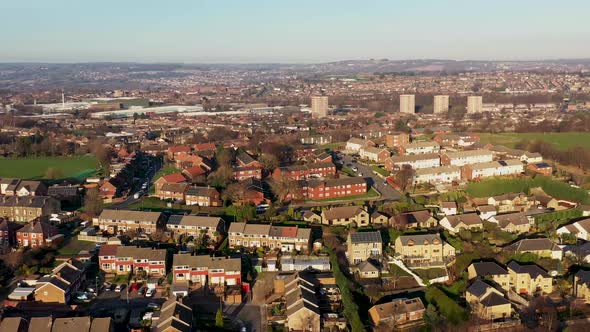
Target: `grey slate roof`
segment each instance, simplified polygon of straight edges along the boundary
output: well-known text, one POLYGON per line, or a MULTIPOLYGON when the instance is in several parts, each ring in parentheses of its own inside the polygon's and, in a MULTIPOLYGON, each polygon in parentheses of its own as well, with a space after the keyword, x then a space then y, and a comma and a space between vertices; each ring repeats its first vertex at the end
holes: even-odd
POLYGON ((372 232, 359 232, 351 234, 351 242, 354 243, 382 243, 382 240, 380 232, 376 231, 372 232))

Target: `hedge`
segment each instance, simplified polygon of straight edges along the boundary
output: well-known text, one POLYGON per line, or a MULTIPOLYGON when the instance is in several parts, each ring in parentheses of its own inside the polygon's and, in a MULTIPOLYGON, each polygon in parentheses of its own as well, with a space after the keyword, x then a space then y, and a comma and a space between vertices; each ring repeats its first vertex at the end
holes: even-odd
POLYGON ((451 323, 455 325, 467 320, 469 317, 469 315, 465 308, 461 307, 441 290, 435 286, 429 286, 425 294, 426 300, 430 303, 434 304, 438 309, 441 314, 451 323))

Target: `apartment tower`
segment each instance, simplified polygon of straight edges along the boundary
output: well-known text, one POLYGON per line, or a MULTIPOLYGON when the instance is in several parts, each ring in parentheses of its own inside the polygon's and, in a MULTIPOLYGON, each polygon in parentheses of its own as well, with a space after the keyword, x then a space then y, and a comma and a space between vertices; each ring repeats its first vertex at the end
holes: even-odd
POLYGON ((415 95, 403 94, 405 95, 400 95, 400 112, 403 113, 414 114, 415 112, 415 95))
POLYGON ((328 100, 328 96, 312 96, 311 99, 312 116, 318 118, 322 118, 327 116, 328 114, 328 107, 329 105, 328 100))
POLYGON ((467 113, 479 113, 483 112, 483 105, 482 96, 468 96, 467 99, 467 113))
POLYGON ((449 109, 449 96, 447 95, 436 95, 434 96, 433 105, 434 113, 447 113, 449 109))

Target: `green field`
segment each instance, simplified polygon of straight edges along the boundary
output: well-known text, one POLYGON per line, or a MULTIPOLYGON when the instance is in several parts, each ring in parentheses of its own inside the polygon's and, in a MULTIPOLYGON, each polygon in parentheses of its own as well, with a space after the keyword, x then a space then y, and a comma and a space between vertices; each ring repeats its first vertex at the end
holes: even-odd
POLYGON ((50 157, 28 158, 0 158, 0 177, 13 177, 27 179, 43 179, 49 167, 59 170, 60 177, 64 178, 73 177, 84 179, 94 174, 96 170, 97 163, 95 156, 77 156, 75 157, 50 157))
POLYGON ((497 134, 483 133, 479 133, 482 143, 490 143, 494 145, 503 145, 512 148, 518 143, 523 140, 527 140, 531 141, 538 140, 543 140, 553 144, 557 149, 566 150, 573 147, 580 146, 587 148, 590 148, 590 132, 582 132, 578 133, 574 132, 565 132, 563 133, 501 133, 497 134))

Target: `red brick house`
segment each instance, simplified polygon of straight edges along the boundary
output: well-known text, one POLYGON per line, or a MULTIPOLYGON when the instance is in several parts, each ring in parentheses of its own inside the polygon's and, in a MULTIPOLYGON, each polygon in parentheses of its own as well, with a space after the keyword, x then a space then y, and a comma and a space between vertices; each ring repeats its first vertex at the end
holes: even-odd
POLYGON ((118 188, 110 181, 105 181, 100 187, 99 189, 100 195, 103 199, 112 199, 117 196, 118 188))
POLYGON ((161 186, 160 190, 156 194, 159 199, 164 200, 184 201, 186 193, 189 187, 189 183, 182 182, 180 183, 166 183, 161 186))
POLYGON ((257 166, 248 166, 246 167, 237 167, 233 168, 233 179, 240 181, 240 182, 250 178, 261 179, 262 179, 262 168, 257 166))
POLYGON ((236 157, 236 162, 239 168, 240 167, 262 167, 262 165, 255 159, 252 156, 245 152, 240 152, 236 157))
POLYGON ((268 202, 268 198, 265 198, 262 182, 258 179, 250 178, 242 183, 244 187, 244 192, 243 199, 238 203, 245 204, 251 203, 255 205, 259 205, 268 202))
POLYGON ((32 221, 16 231, 16 236, 17 242, 19 247, 29 247, 34 248, 41 247, 47 244, 47 240, 55 235, 59 234, 57 228, 47 223, 38 221, 32 221))
POLYGON ((186 178, 181 174, 183 173, 177 172, 179 173, 174 173, 167 175, 161 177, 154 182, 155 192, 157 196, 163 185, 167 183, 179 183, 186 182, 186 178))
POLYGON ((198 144, 194 144, 193 146, 194 150, 198 152, 207 151, 215 151, 216 149, 216 147, 214 143, 202 143, 198 144))
POLYGON ((551 176, 553 170, 552 166, 545 162, 542 162, 538 163, 532 163, 527 165, 527 169, 528 169, 536 173, 541 174, 547 176, 551 176))
POLYGON ((176 167, 182 169, 195 166, 199 166, 204 163, 203 162, 203 158, 197 155, 187 154, 180 154, 175 157, 175 161, 176 167))
POLYGON ((187 189, 185 196, 185 205, 211 206, 221 206, 222 204, 220 197, 220 193, 214 188, 208 187, 204 187, 192 186, 187 189))
POLYGON ((181 172, 189 181, 194 182, 198 179, 199 176, 207 174, 206 173, 206 171, 200 166, 194 166, 186 168, 181 172))
POLYGON ((173 146, 168 148, 167 153, 168 158, 172 160, 176 159, 176 157, 180 154, 188 154, 191 152, 191 148, 187 146, 180 145, 178 146, 173 146))
POLYGON ((366 194, 368 187, 365 179, 361 177, 349 177, 351 178, 334 179, 330 179, 322 181, 315 180, 307 181, 300 181, 298 190, 296 192, 287 194, 285 200, 300 199, 307 199, 318 200, 361 195, 366 194))
POLYGON ((336 175, 336 168, 334 164, 330 162, 319 162, 317 163, 310 163, 302 165, 296 165, 284 167, 277 168, 273 173, 273 178, 286 178, 290 180, 302 180, 306 179, 310 177, 321 177, 323 178, 336 175))
POLYGON ((106 273, 125 274, 133 273, 137 274, 138 272, 145 271, 148 276, 164 276, 166 273, 166 249, 141 248, 132 246, 104 245, 100 247, 99 256, 99 263, 100 269, 106 273))

